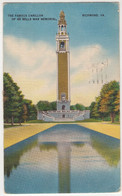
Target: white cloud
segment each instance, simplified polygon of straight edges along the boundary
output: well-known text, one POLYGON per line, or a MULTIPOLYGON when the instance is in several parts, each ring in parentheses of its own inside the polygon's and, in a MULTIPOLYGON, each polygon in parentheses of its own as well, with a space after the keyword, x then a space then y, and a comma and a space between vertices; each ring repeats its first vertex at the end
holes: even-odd
MULTIPOLYGON (((40 100, 47 100, 51 101, 56 100, 57 95, 56 94, 56 85, 57 59, 55 49, 56 48, 48 43, 42 41, 34 42, 21 38, 17 38, 13 36, 4 36, 4 71, 10 73, 10 74, 21 89, 26 98, 33 100, 34 103, 36 103, 40 100)), ((108 56, 106 50, 99 44, 92 45, 79 47, 71 49, 70 59, 71 91, 71 100, 73 105, 78 102, 88 106, 95 98, 95 96, 98 96, 100 89, 102 85, 101 84, 97 85, 89 84, 89 81, 93 79, 97 79, 96 67, 99 67, 98 72, 99 77, 101 77, 101 73, 100 71, 102 67, 103 71, 102 73, 104 77, 107 72, 109 81, 114 79, 118 80, 119 76, 119 65, 118 58, 108 56), (109 63, 106 69, 106 58, 109 63), (91 72, 93 66, 94 68, 94 73, 91 72)))
POLYGON ((103 48, 99 45, 90 45, 88 46, 84 46, 75 48, 71 50, 71 61, 72 67, 82 67, 86 69, 87 68, 91 67, 92 63, 97 62, 99 57, 100 60, 101 56, 102 54, 103 56, 104 52, 103 48))
POLYGON ((36 102, 42 99, 43 100, 48 100, 48 94, 49 96, 49 100, 52 100, 51 101, 56 99, 56 90, 54 94, 54 89, 56 89, 55 81, 56 81, 56 72, 55 74, 56 66, 56 55, 55 50, 52 46, 47 43, 41 41, 39 42, 32 42, 28 40, 22 39, 11 36, 5 36, 4 39, 4 71, 9 72, 20 87, 22 91, 26 98, 31 99, 32 99, 34 103, 38 103, 36 102))
POLYGON ((102 87, 102 81, 103 79, 103 83, 108 82, 112 80, 119 80, 119 62, 118 57, 113 56, 109 56, 107 51, 100 45, 96 44, 96 45, 83 46, 78 48, 75 48, 71 50, 71 61, 70 59, 71 67, 71 94, 72 104, 74 104, 78 102, 83 104, 86 105, 90 105, 91 102, 95 100, 95 99, 99 94, 100 90, 102 87), (93 85, 93 81, 94 79, 95 83, 93 85), (99 83, 97 85, 97 79, 99 83))
POLYGON ((50 62, 48 57, 52 56, 54 58, 55 55, 54 48, 52 48, 52 46, 42 41, 38 42, 32 42, 28 40, 20 38, 17 38, 13 36, 5 36, 4 39, 4 48, 7 53, 9 53, 9 54, 12 58, 16 58, 23 68, 24 67, 31 66, 35 66, 40 65, 40 67, 44 66, 43 62, 45 62, 46 65, 50 62))

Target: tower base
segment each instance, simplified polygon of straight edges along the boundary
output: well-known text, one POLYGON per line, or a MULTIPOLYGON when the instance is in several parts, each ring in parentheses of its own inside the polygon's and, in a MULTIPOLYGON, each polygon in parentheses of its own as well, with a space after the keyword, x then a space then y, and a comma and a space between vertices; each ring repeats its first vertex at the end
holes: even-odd
POLYGON ((53 121, 80 121, 85 119, 89 119, 90 117, 90 110, 86 110, 82 111, 75 110, 65 111, 67 110, 62 111, 58 111, 54 110, 56 111, 38 111, 37 115, 37 119, 39 120, 43 120, 48 122, 53 121))
POLYGON ((64 110, 69 111, 70 111, 70 101, 57 101, 57 111, 66 111, 64 110))

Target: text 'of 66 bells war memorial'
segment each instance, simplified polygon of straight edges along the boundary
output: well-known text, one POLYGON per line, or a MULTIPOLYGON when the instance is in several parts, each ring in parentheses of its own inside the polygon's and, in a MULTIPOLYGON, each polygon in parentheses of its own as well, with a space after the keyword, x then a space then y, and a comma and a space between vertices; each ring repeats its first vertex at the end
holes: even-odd
POLYGON ((51 111, 39 111, 38 109, 37 118, 38 120, 51 121, 63 121, 61 120, 71 121, 82 120, 90 118, 90 111, 88 110, 81 111, 77 110, 70 110, 70 104, 71 100, 70 91, 70 59, 69 40, 69 36, 67 32, 67 24, 65 19, 65 15, 63 11, 61 11, 60 14, 60 18, 58 22, 58 32, 56 36, 56 44, 57 64, 57 110, 51 111))

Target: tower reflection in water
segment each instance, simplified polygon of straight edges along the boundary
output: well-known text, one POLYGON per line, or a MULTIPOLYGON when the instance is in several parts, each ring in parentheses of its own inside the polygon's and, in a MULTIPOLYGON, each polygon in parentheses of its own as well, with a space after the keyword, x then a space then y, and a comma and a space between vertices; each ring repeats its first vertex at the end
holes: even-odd
POLYGON ((61 143, 63 142, 57 144, 58 154, 58 167, 59 183, 59 193, 70 193, 70 153, 71 151, 70 147, 70 143, 61 143))
POLYGON ((117 139, 97 133, 82 127, 75 125, 58 125, 17 144, 5 149, 5 157, 4 161, 5 167, 4 174, 5 172, 5 188, 6 192, 13 193, 70 193, 74 192, 78 193, 85 192, 108 192, 112 191, 115 192, 119 188, 120 180, 119 166, 120 156, 120 143, 117 139), (22 181, 20 177, 25 180, 22 181), (26 186, 26 189, 22 188, 26 186))

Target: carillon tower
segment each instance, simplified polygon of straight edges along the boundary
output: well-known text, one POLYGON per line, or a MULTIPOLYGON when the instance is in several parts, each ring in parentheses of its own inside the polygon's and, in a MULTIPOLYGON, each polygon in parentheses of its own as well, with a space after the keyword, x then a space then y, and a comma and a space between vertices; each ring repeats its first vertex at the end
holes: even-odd
POLYGON ((65 19, 65 15, 63 11, 61 11, 60 14, 60 18, 58 22, 58 32, 56 36, 56 42, 57 64, 57 110, 60 111, 69 111, 70 109, 70 73, 70 64, 69 57, 70 59, 69 44, 69 37, 67 33, 67 24, 65 19))
MULTIPOLYGON (((49 122, 50 121, 77 121, 86 119, 90 118, 90 111, 88 110, 81 111, 77 110, 70 110, 70 65, 70 60, 69 41, 69 37, 67 31, 67 24, 65 19, 65 15, 63 11, 60 12, 60 17, 58 23, 58 32, 56 36, 56 44, 57 64, 57 110, 50 111, 42 111, 38 110, 37 117, 38 120, 41 120, 49 122)), ((60 184, 62 186, 63 186, 62 181, 61 179, 60 184)))

